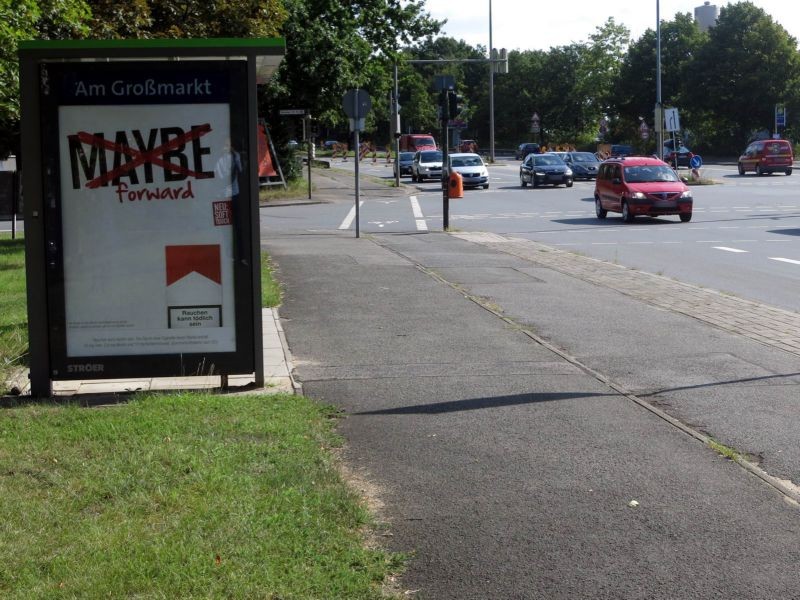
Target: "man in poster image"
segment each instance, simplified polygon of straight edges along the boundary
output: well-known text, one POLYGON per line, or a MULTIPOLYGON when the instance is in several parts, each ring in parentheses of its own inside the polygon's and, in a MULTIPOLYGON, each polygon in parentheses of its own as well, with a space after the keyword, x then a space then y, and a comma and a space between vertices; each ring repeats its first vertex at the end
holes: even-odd
MULTIPOLYGON (((220 156, 216 163, 214 171, 215 177, 218 181, 218 191, 217 196, 223 200, 222 204, 227 204, 229 217, 217 224, 225 224, 234 225, 234 221, 238 222, 239 217, 242 207, 238 206, 240 193, 239 178, 243 171, 241 156, 232 144, 230 138, 227 138, 220 156)), ((236 229, 233 233, 235 258, 245 265, 249 264, 246 250, 243 244, 242 235, 237 235, 236 229)))
POLYGON ((227 139, 222 154, 215 165, 215 176, 219 181, 222 187, 220 196, 236 202, 239 196, 239 176, 243 171, 240 154, 232 146, 230 139, 227 139))

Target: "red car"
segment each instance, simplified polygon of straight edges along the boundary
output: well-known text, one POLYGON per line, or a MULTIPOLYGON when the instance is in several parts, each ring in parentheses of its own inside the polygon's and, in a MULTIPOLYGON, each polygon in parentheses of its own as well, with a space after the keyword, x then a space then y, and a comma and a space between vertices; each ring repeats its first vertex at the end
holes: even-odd
POLYGON ((738 171, 741 176, 751 170, 757 175, 770 174, 777 171, 785 173, 787 176, 791 175, 794 161, 792 145, 789 141, 778 139, 770 139, 752 142, 738 160, 738 171))
POLYGON ((659 216, 677 214, 682 222, 691 221, 693 205, 692 193, 670 166, 657 158, 643 157, 616 157, 606 160, 601 164, 595 184, 595 206, 597 218, 604 219, 609 211, 621 213, 624 221, 631 222, 636 215, 659 216))

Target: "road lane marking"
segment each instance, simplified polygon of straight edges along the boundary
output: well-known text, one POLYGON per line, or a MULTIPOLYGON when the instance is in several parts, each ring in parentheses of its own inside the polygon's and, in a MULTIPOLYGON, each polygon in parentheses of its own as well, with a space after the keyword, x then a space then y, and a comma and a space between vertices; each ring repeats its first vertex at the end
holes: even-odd
POLYGON ((772 260, 789 263, 792 264, 800 265, 800 260, 796 260, 792 259, 777 257, 769 257, 770 260, 772 260))
POLYGON ((418 231, 427 231, 428 227, 416 196, 410 196, 410 200, 414 217, 416 222, 416 226, 418 231))
POLYGON ((738 253, 748 253, 748 251, 739 249, 721 246, 715 246, 714 249, 716 249, 729 252, 738 253))
MULTIPOLYGON (((340 225, 338 229, 341 230, 345 230, 350 228, 355 218, 356 209, 354 205, 350 210, 345 218, 340 225)), ((363 206, 364 201, 359 201, 359 207, 363 206)))

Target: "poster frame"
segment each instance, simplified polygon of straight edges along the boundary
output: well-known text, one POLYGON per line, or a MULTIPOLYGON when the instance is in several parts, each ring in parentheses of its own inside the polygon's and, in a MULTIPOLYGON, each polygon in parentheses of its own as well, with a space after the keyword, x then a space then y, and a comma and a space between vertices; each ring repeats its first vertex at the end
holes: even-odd
POLYGON ((26 191, 25 213, 30 377, 32 397, 52 396, 52 381, 82 379, 112 379, 246 374, 253 373, 258 387, 264 384, 261 309, 260 258, 256 124, 257 120, 256 84, 277 67, 284 54, 284 41, 279 38, 266 39, 162 40, 74 40, 24 42, 20 44, 21 137, 24 187, 26 191), (57 123, 58 101, 53 102, 48 73, 88 64, 98 66, 115 62, 122 69, 174 69, 178 64, 188 69, 217 68, 228 74, 231 85, 231 133, 242 140, 243 175, 240 179, 240 199, 243 207, 234 220, 236 263, 234 270, 234 289, 236 324, 236 349, 232 352, 215 352, 106 355, 67 357, 63 318, 65 299, 63 284, 62 244, 60 223, 61 193, 58 184, 58 149, 53 147, 54 117, 57 123))

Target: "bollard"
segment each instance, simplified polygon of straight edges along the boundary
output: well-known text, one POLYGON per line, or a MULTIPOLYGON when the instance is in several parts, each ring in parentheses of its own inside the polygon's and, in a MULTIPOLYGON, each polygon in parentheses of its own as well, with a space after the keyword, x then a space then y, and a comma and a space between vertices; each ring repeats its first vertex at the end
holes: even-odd
POLYGON ((449 198, 463 198, 463 179, 460 173, 454 171, 450 173, 449 180, 449 198))

